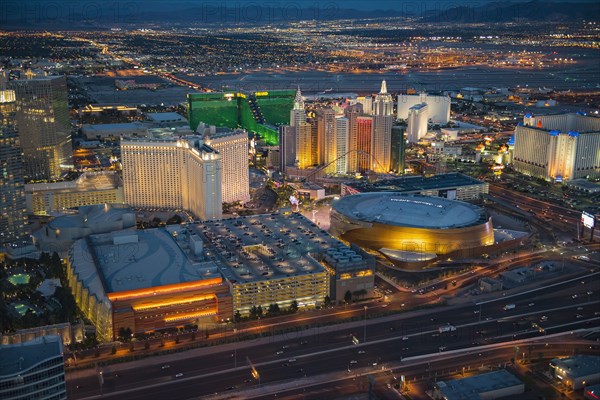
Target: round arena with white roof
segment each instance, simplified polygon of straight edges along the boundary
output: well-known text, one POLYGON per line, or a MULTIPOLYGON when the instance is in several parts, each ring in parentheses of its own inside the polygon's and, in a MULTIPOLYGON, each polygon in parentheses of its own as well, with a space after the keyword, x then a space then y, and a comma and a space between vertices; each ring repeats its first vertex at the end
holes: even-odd
POLYGON ((379 251, 395 259, 394 254, 402 254, 430 255, 431 257, 417 257, 414 262, 460 250, 495 244, 491 218, 487 214, 484 209, 468 203, 442 198, 392 192, 372 192, 343 197, 334 203, 331 214, 331 233, 345 240, 365 248, 379 251))

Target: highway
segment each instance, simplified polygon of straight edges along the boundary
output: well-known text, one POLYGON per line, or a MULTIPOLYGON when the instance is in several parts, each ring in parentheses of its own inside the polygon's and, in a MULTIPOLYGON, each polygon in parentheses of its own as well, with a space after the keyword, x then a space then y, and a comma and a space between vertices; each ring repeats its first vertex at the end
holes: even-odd
MULTIPOLYGON (((276 342, 274 338, 265 344, 244 342, 227 346, 227 351, 217 347, 208 348, 209 352, 199 357, 188 358, 182 353, 180 359, 168 361, 169 368, 162 369, 165 363, 160 357, 145 360, 146 364, 131 370, 119 365, 106 367, 104 371, 103 398, 132 398, 167 397, 173 400, 255 386, 259 383, 252 378, 246 357, 255 365, 263 384, 332 372, 376 367, 408 357, 435 352, 441 353, 457 349, 549 334, 581 328, 600 326, 600 315, 595 314, 600 298, 600 274, 594 274, 542 289, 476 305, 472 303, 456 306, 417 311, 371 320, 355 322, 352 328, 338 327, 337 331, 313 329, 276 342), (449 323, 456 327, 456 331, 440 333, 438 328, 449 323), (516 304, 514 309, 504 310, 506 304, 516 304), (353 335, 361 342, 357 345, 352 344, 353 335)), ((68 377, 69 396, 73 398, 94 398, 101 393, 98 376, 83 376, 79 378, 68 377)))

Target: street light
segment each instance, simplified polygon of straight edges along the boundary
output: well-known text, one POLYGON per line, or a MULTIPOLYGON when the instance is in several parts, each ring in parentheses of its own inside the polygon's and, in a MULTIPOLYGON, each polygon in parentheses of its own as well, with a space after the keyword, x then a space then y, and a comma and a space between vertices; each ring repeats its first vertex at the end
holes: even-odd
POLYGON ((233 329, 234 333, 234 368, 237 368, 237 329, 235 328, 233 329))
POLYGON ((364 314, 364 329, 363 342, 366 343, 366 324, 367 310, 368 308, 365 304, 364 309, 365 313, 364 314))

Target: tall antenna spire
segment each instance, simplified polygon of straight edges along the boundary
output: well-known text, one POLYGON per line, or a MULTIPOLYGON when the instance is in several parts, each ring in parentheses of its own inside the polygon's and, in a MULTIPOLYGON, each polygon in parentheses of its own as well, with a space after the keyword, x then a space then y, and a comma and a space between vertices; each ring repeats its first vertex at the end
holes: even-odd
POLYGON ((385 79, 384 81, 383 79, 381 87, 380 94, 386 94, 387 92, 387 87, 385 79))

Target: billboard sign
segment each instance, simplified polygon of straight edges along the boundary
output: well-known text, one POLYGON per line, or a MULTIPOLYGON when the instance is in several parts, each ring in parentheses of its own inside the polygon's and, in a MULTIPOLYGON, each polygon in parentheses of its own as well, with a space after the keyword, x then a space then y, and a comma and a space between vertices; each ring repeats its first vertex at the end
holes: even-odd
POLYGON ((594 228, 595 224, 595 220, 593 215, 585 211, 582 214, 581 221, 584 226, 588 228, 594 228))

